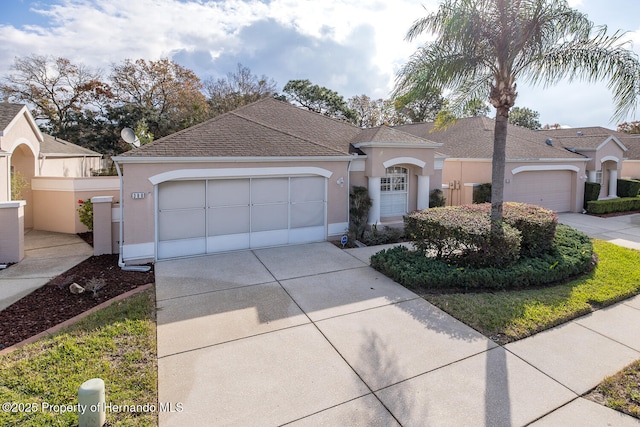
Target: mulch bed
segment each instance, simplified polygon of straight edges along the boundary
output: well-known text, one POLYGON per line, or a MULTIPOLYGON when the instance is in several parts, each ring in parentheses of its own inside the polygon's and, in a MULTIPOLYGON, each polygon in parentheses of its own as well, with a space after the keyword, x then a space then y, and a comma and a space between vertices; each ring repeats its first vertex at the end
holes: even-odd
POLYGON ((45 285, 0 312, 0 349, 8 347, 46 330, 87 310, 121 294, 143 285, 155 282, 153 268, 148 272, 123 271, 118 265, 118 255, 103 255, 91 257, 50 281, 45 285), (92 278, 105 280, 105 286, 97 292, 95 298, 93 292, 87 291, 81 294, 72 294, 69 290, 69 285, 75 282, 83 287, 92 278))

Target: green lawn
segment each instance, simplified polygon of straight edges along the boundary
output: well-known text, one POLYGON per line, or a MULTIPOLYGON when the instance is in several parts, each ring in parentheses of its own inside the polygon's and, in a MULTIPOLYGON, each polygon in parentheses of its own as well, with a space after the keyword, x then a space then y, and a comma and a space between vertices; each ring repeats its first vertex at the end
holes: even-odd
MULTIPOLYGON (((61 408, 53 405, 72 405, 77 403, 78 388, 84 381, 98 376, 105 381, 107 405, 132 405, 157 404, 157 372, 155 310, 154 290, 149 290, 97 312, 59 333, 0 357, 0 403, 13 402, 13 410, 22 410, 25 405, 36 412, 6 412, 6 406, 0 413, 0 426, 63 426, 78 425, 78 415, 74 412, 61 413, 61 408)), ((107 426, 157 426, 157 413, 114 412, 107 411, 107 426)))
POLYGON ((608 305, 640 293, 640 252, 597 240, 593 240, 594 250, 599 255, 599 262, 595 270, 586 276, 561 285, 536 289, 500 291, 483 293, 449 294, 434 295, 425 293, 422 297, 478 331, 502 344, 523 338, 580 316, 600 307, 608 305))
POLYGON ((630 365, 615 375, 606 379, 591 393, 590 397, 594 396, 598 397, 597 401, 602 403, 611 408, 625 413, 640 419, 640 360, 630 365))

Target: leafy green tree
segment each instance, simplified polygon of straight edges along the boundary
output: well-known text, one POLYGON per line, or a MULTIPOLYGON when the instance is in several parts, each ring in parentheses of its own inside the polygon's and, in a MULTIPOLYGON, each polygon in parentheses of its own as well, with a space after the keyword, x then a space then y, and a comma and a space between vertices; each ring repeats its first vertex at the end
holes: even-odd
POLYGON ((262 98, 274 96, 277 92, 277 83, 272 79, 264 75, 260 76, 254 75, 250 69, 238 63, 235 73, 228 73, 225 78, 215 80, 211 78, 205 80, 204 87, 207 94, 212 116, 216 116, 236 109, 242 106, 256 101, 262 98))
POLYGON ((351 122, 356 124, 357 117, 354 111, 349 108, 344 98, 336 92, 322 86, 316 85, 305 79, 306 80, 291 80, 284 86, 283 91, 286 95, 286 99, 291 103, 308 109, 309 110, 331 117, 351 122))
POLYGON ((420 81, 419 83, 411 86, 404 90, 394 94, 395 109, 400 119, 400 124, 409 123, 417 123, 437 120, 435 119, 444 106, 444 99, 440 89, 427 82, 420 81))
POLYGON ((476 98, 470 100, 464 105, 463 112, 463 117, 478 117, 482 116, 487 117, 490 112, 490 108, 483 100, 476 98))
POLYGON ((510 112, 509 117, 509 123, 534 130, 537 130, 541 128, 541 125, 539 121, 540 113, 526 107, 513 107, 510 112))
POLYGON ((636 96, 639 91, 640 65, 636 55, 630 51, 622 40, 623 33, 608 35, 605 27, 595 27, 587 16, 569 7, 565 0, 443 0, 436 11, 416 21, 408 31, 407 38, 412 41, 425 32, 435 34, 435 39, 424 44, 399 71, 396 91, 405 91, 424 80, 427 75, 433 85, 452 91, 452 110, 462 109, 465 103, 471 99, 487 99, 496 110, 492 167, 492 198, 491 215, 493 231, 501 232, 505 166, 505 152, 508 118, 517 96, 516 81, 522 79, 531 83, 553 84, 563 79, 580 79, 592 82, 608 79, 616 103, 615 117, 623 117, 636 106, 636 96))

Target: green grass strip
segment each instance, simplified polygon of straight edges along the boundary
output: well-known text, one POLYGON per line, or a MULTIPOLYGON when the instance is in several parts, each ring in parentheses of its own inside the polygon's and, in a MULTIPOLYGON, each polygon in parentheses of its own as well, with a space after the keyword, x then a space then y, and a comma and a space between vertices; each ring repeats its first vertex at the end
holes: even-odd
POLYGON ((500 291, 481 293, 423 295, 425 299, 487 336, 502 344, 523 338, 588 313, 594 309, 609 305, 640 293, 640 252, 598 240, 593 240, 594 249, 599 257, 599 262, 594 271, 583 277, 564 284, 535 289, 500 291))
MULTIPOLYGON (((76 324, 54 335, 0 357, 0 403, 12 402, 16 404, 13 409, 21 409, 16 412, 0 410, 0 426, 69 426, 78 424, 78 414, 74 412, 63 412, 52 405, 72 405, 77 403, 78 388, 86 380, 97 377, 105 381, 107 403, 118 405, 128 405, 157 404, 156 330, 154 313, 153 289, 114 304, 89 316, 76 324), (24 412, 29 408, 33 412, 24 412)), ((157 413, 126 412, 107 413, 107 426, 157 426, 157 413)))

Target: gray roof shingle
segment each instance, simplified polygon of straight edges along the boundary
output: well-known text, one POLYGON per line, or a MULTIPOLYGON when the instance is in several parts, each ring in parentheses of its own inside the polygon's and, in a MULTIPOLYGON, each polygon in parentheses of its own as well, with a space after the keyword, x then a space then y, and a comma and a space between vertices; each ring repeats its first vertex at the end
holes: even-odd
MULTIPOLYGON (((492 158, 495 120, 485 117, 461 118, 445 130, 434 131, 434 123, 421 123, 398 126, 397 128, 405 132, 435 141, 444 145, 437 150, 452 158, 471 158, 488 159, 492 158)), ((529 129, 513 125, 508 125, 506 152, 506 158, 510 160, 551 159, 584 159, 584 156, 567 151, 563 146, 550 146, 545 143, 546 137, 529 129)))
POLYGON ((360 129, 352 125, 311 112, 271 98, 266 98, 178 132, 159 139, 149 144, 122 154, 122 157, 221 157, 340 156, 349 155, 349 140, 359 133, 360 129))
POLYGON ((40 145, 40 152, 45 155, 57 155, 80 156, 102 157, 103 156, 99 153, 61 139, 52 136, 47 134, 43 134, 43 141, 40 145))
POLYGON ((21 110, 25 106, 22 104, 17 104, 4 102, 0 102, 0 132, 5 130, 10 123, 16 116, 21 110))

